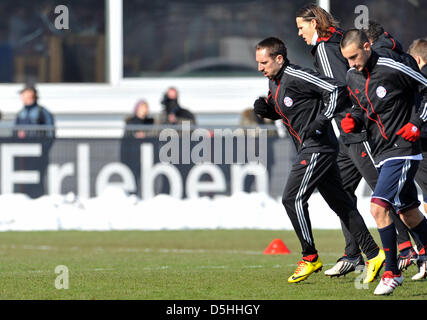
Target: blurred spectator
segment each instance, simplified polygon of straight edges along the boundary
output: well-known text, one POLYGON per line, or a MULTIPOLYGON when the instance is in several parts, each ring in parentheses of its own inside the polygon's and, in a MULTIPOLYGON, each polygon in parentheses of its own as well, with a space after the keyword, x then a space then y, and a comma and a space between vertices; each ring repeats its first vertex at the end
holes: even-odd
POLYGON ((40 179, 38 183, 24 184, 16 184, 13 192, 24 193, 33 198, 37 198, 45 194, 45 184, 49 155, 49 151, 52 146, 55 134, 54 123, 54 119, 51 113, 45 108, 39 105, 37 101, 37 90, 32 86, 26 86, 20 93, 24 108, 18 114, 15 121, 16 128, 14 132, 14 136, 19 141, 29 141, 39 143, 42 149, 40 156, 28 157, 17 157, 15 160, 15 168, 20 171, 38 171, 40 175, 40 179), (43 128, 37 128, 37 126, 48 126, 43 128), (33 125, 34 129, 26 128, 33 125), (26 126, 21 128, 18 126, 26 126))
POLYGON ((141 159, 141 147, 142 139, 150 139, 153 135, 153 130, 149 131, 143 128, 137 128, 140 127, 154 124, 154 119, 149 116, 149 106, 147 101, 143 100, 139 100, 135 105, 133 114, 125 119, 126 127, 120 146, 120 156, 121 162, 131 169, 136 182, 136 190, 130 193, 139 194, 141 190, 141 167, 140 163, 141 159))
MULTIPOLYGON (((36 88, 32 86, 27 86, 19 93, 24 106, 22 110, 17 115, 15 122, 15 126, 30 126, 35 125, 54 126, 54 117, 45 107, 38 105, 38 97, 36 88)), ((54 128, 43 128, 43 130, 34 130, 20 129, 18 128, 14 133, 19 139, 32 138, 40 138, 44 137, 49 138, 54 138, 55 134, 54 128)))
POLYGON ((178 101, 178 92, 176 88, 170 87, 166 92, 163 97, 161 103, 164 107, 164 111, 162 116, 161 123, 177 124, 183 121, 189 121, 194 124, 195 120, 194 114, 188 110, 181 107, 178 101))
MULTIPOLYGON (((246 109, 242 111, 241 115, 240 124, 241 127, 256 127, 255 136, 259 135, 259 130, 258 126, 267 125, 274 125, 275 121, 261 117, 255 113, 253 108, 252 107, 246 109)), ((281 128, 277 128, 277 132, 272 130, 268 131, 269 136, 275 135, 273 136, 280 135, 279 131, 280 129, 281 128)), ((247 131, 246 134, 248 134, 252 131, 247 131)), ((278 120, 279 124, 280 126, 281 121, 278 120)))
POLYGON ((255 113, 253 108, 247 108, 249 109, 245 109, 241 114, 240 126, 253 126, 266 124, 265 119, 260 117, 256 114, 255 113))
POLYGON ((135 130, 135 127, 141 125, 151 125, 154 123, 154 119, 151 117, 149 117, 149 108, 148 103, 144 100, 140 100, 135 104, 133 115, 129 116, 125 121, 126 125, 125 132, 124 136, 128 138, 131 137, 142 139, 140 138, 145 138, 146 134, 144 130, 135 130))

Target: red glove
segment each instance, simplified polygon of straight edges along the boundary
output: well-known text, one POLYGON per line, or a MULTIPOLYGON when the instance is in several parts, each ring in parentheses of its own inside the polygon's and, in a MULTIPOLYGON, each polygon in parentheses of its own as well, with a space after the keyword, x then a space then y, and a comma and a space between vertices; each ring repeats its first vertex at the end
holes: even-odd
POLYGON ((413 125, 412 123, 408 123, 400 129, 396 134, 398 135, 402 135, 402 137, 406 140, 411 141, 409 142, 414 142, 418 140, 420 136, 420 131, 417 126, 413 125))
POLYGON ((341 122, 341 126, 343 130, 345 133, 349 133, 353 131, 355 127, 356 124, 354 119, 351 115, 350 113, 347 113, 345 118, 343 118, 341 122))

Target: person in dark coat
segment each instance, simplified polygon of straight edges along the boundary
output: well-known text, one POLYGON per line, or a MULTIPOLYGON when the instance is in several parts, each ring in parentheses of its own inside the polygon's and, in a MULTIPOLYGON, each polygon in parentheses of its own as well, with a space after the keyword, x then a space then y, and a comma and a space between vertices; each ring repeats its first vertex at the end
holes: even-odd
POLYGON ((147 101, 143 100, 139 100, 135 105, 133 114, 126 118, 125 121, 126 125, 123 137, 121 141, 120 150, 120 156, 121 162, 127 166, 132 172, 134 176, 136 184, 136 190, 130 193, 138 194, 141 190, 141 177, 140 161, 141 155, 140 146, 143 141, 151 136, 152 128, 144 128, 144 126, 150 126, 154 124, 154 119, 149 116, 149 106, 147 101))
POLYGON ((151 125, 154 123, 154 119, 149 116, 149 107, 148 103, 144 100, 139 100, 135 105, 133 114, 125 120, 126 125, 124 137, 128 137, 139 138, 143 138, 146 136, 146 132, 143 130, 136 130, 138 126, 143 125, 151 125))
POLYGON ((13 192, 23 193, 32 198, 38 198, 45 194, 46 188, 45 184, 47 169, 49 162, 49 153, 54 141, 55 136, 54 117, 47 109, 38 103, 38 93, 36 88, 32 85, 26 85, 20 92, 20 97, 23 104, 23 108, 18 113, 15 120, 15 128, 13 132, 13 137, 19 143, 39 143, 42 149, 41 155, 37 157, 19 157, 15 159, 15 168, 22 171, 31 170, 38 171, 40 176, 38 183, 24 184, 16 184, 13 192))
POLYGON ((194 114, 190 111, 186 109, 181 106, 178 100, 179 96, 178 91, 175 87, 169 87, 163 97, 161 103, 164 108, 163 120, 160 122, 171 124, 177 124, 183 121, 189 121, 194 124, 195 118, 194 114))

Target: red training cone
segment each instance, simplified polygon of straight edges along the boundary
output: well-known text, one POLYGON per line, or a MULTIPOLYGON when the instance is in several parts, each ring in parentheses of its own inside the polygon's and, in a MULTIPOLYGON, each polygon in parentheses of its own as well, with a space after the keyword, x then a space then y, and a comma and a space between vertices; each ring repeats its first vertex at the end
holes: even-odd
POLYGON ((288 254, 292 253, 290 251, 281 239, 274 239, 264 251, 263 253, 266 254, 288 254))

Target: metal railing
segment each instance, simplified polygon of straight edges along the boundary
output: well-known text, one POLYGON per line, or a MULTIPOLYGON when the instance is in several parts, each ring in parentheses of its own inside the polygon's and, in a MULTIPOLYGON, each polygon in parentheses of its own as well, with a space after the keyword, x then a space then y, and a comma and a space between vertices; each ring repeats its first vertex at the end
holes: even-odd
POLYGON ((43 125, 16 125, 9 123, 0 123, 0 137, 3 138, 45 138, 120 138, 125 137, 132 138, 157 137, 166 130, 173 130, 180 134, 184 131, 189 131, 193 132, 198 130, 212 136, 219 130, 230 132, 235 135, 258 135, 263 130, 267 136, 279 136, 284 137, 286 135, 282 128, 273 124, 265 125, 248 126, 212 125, 195 125, 187 123, 170 125, 159 124, 147 125, 133 125, 119 124, 115 125, 95 124, 63 125, 59 126, 43 125))

